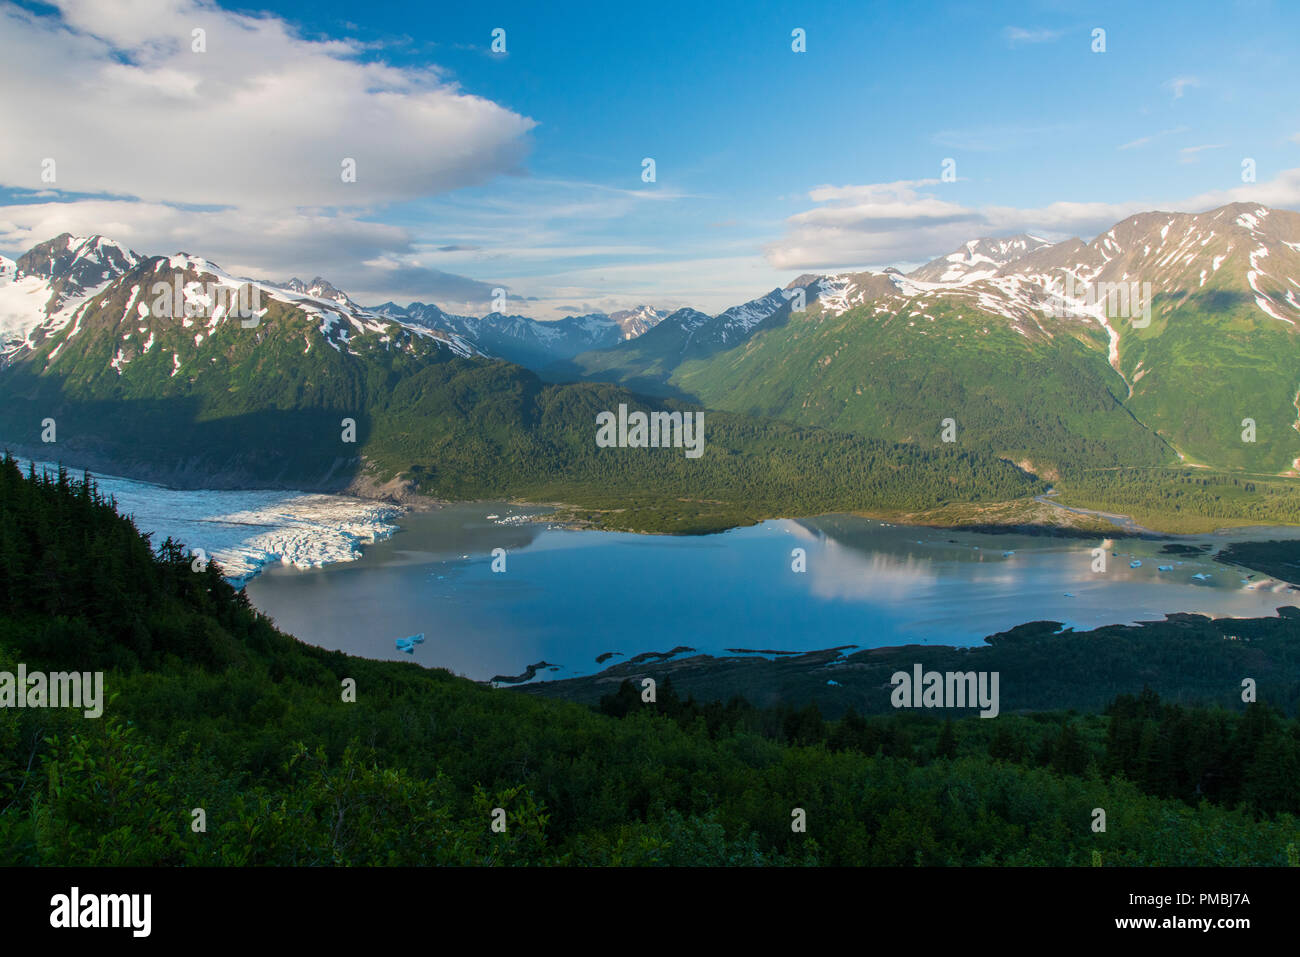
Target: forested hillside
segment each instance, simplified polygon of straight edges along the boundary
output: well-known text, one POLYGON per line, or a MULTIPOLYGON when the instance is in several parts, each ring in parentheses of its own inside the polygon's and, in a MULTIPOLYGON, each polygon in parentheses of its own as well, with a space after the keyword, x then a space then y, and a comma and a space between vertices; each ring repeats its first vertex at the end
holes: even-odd
POLYGON ((921 864, 1295 864, 1298 725, 1262 703, 1240 712, 1168 707, 1149 696, 1122 699, 1105 715, 1031 714, 942 721, 914 713, 826 722, 812 709, 755 709, 745 704, 681 702, 668 685, 653 709, 625 689, 594 709, 490 688, 414 664, 369 661, 311 647, 281 633, 210 565, 198 572, 178 542, 153 546, 84 480, 28 477, 8 458, 0 468, 0 670, 104 670, 107 704, 98 720, 71 709, 0 709, 0 861, 10 864, 921 864), (1098 806, 1108 815, 1104 834, 1090 827, 1098 806), (490 829, 496 807, 505 810, 505 832, 490 829), (792 830, 793 810, 806 813, 807 832, 792 830), (1192 761, 1178 744, 1191 738, 1200 747, 1192 761))
POLYGON ((698 349, 716 323, 698 320, 688 336, 668 337, 667 323, 638 339, 579 355, 555 373, 622 384, 734 411, 928 446, 939 444, 942 419, 953 418, 963 445, 1031 464, 1044 477, 1063 469, 1192 465, 1278 476, 1296 474, 1300 445, 1297 427, 1296 323, 1300 315, 1300 213, 1235 202, 1200 214, 1149 212, 1129 217, 1086 243, 1076 240, 1050 245, 1031 238, 1032 253, 994 260, 973 250, 1016 241, 983 239, 905 276, 896 270, 801 277, 790 284, 809 291, 806 310, 783 309, 712 349, 698 349))
POLYGON ((772 517, 858 510, 926 510, 957 502, 1003 501, 1040 493, 1045 484, 995 456, 947 447, 928 449, 729 413, 705 410, 703 455, 687 459, 682 448, 597 448, 596 413, 626 405, 633 410, 699 408, 637 396, 617 387, 596 384, 546 385, 533 373, 505 362, 460 358, 425 343, 416 356, 353 336, 351 353, 318 345, 303 353, 300 336, 311 331, 310 321, 282 309, 266 326, 261 344, 235 322, 217 328, 193 377, 169 379, 162 397, 150 392, 150 371, 137 359, 124 374, 83 379, 36 373, 30 363, 0 371, 0 431, 32 456, 88 461, 102 470, 183 486, 344 489, 360 478, 383 482, 400 476, 416 492, 445 499, 507 497, 562 502, 610 512, 606 526, 679 533, 716 530, 772 517), (47 420, 56 423, 56 442, 41 442, 47 420))

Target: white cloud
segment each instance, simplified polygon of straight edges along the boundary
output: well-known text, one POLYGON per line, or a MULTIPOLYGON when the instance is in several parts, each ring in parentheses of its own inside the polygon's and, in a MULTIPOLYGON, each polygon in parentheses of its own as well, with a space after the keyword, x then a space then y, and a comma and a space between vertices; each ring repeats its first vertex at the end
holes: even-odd
POLYGON ((531 282, 528 290, 540 300, 521 312, 540 318, 557 318, 573 312, 566 307, 579 302, 609 312, 644 304, 672 310, 686 305, 712 314, 762 295, 793 277, 780 278, 772 266, 758 254, 732 256, 668 259, 662 255, 637 261, 610 263, 557 270, 531 282))
POLYGON ((908 181, 860 186, 819 187, 809 192, 809 198, 820 205, 787 218, 785 236, 764 249, 767 260, 774 268, 809 271, 872 267, 931 259, 952 251, 968 240, 983 236, 1030 232, 1057 240, 1072 235, 1089 238, 1131 215, 1157 208, 1202 211, 1235 202, 1255 202, 1279 208, 1300 208, 1300 172, 1300 168, 1285 171, 1271 181, 1204 193, 1165 205, 1143 200, 1115 203, 1058 202, 1036 208, 995 206, 971 207, 940 199, 926 190, 935 180, 908 181))
POLYGON ((16 254, 66 231, 75 235, 103 234, 145 255, 161 255, 184 251, 206 258, 235 275, 280 281, 296 276, 308 280, 320 274, 364 304, 373 304, 392 297, 439 302, 489 302, 492 285, 436 268, 401 227, 367 221, 346 215, 280 214, 246 210, 192 211, 157 203, 105 200, 85 200, 77 202, 30 203, 0 207, 0 248, 16 254))
POLYGON ((511 311, 541 319, 556 319, 575 311, 566 307, 582 302, 606 312, 647 303, 671 309, 686 305, 717 312, 778 285, 778 275, 747 240, 672 247, 637 241, 619 242, 567 227, 570 213, 584 218, 589 211, 583 196, 593 188, 571 183, 574 195, 536 204, 495 201, 482 220, 458 221, 452 243, 412 235, 407 229, 343 214, 283 213, 248 210, 186 210, 165 204, 115 200, 58 201, 0 206, 0 251, 14 258, 35 244, 67 231, 75 235, 104 234, 147 256, 184 251, 207 258, 233 274, 276 281, 323 276, 365 306, 389 300, 433 302, 453 313, 481 315, 491 310, 491 290, 499 285, 532 301, 512 303, 511 311), (731 244, 744 255, 717 254, 731 244), (548 214, 564 215, 548 222, 548 214))
POLYGON ((1252 202, 1275 208, 1300 208, 1300 167, 1282 171, 1272 180, 1256 184, 1243 185, 1225 190, 1208 191, 1184 200, 1176 208, 1192 211, 1203 211, 1236 202, 1252 202))
POLYGON ((1121 145, 1117 149, 1121 151, 1139 147, 1147 144, 1159 138, 1169 135, 1179 134, 1188 131, 1188 127, 1182 126, 1174 128, 1168 129, 1143 137, 1134 140, 1121 145))
POLYGON ((1032 44, 1052 41, 1057 39, 1063 35, 1064 31, 1047 29, 1031 29, 1009 26, 1004 30, 1004 35, 1011 44, 1026 43, 1032 44))
POLYGON ((1203 145, 1191 146, 1180 149, 1180 162, 1187 163, 1192 162, 1196 159, 1196 155, 1203 151, 1223 148, 1228 144, 1205 144, 1203 145))
POLYGON ((786 237, 765 247, 766 259, 779 269, 828 268, 887 263, 902 258, 913 258, 937 245, 956 246, 947 237, 961 235, 967 238, 979 227, 980 213, 922 190, 937 185, 939 180, 928 179, 856 186, 819 186, 808 194, 817 207, 788 217, 786 237))
POLYGON ((1172 78, 1164 85, 1173 91, 1173 98, 1176 99, 1182 98, 1186 89, 1200 86, 1200 82, 1197 77, 1184 75, 1172 78))
POLYGON ((42 159, 55 159, 59 191, 138 198, 150 202, 250 208, 357 207, 403 200, 481 183, 519 168, 534 121, 458 88, 435 68, 399 68, 369 59, 365 45, 348 40, 308 40, 276 16, 233 14, 201 0, 53 0, 59 15, 38 15, 14 6, 0 7, 0 87, 10 92, 0 100, 0 184, 23 189, 47 189, 41 179, 42 159), (356 160, 356 183, 344 183, 341 174, 344 158, 356 160), (191 31, 206 30, 206 52, 191 52, 191 31))

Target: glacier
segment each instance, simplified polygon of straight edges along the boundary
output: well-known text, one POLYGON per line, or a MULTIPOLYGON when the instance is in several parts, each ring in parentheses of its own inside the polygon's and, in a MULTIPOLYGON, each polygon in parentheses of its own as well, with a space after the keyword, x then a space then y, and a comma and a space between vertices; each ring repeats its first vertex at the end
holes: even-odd
MULTIPOLYGON (((181 490, 135 480, 91 472, 100 493, 115 498, 119 513, 132 517, 141 533, 150 533, 155 547, 168 537, 183 543, 189 552, 201 548, 207 557, 219 563, 226 577, 239 586, 254 576, 265 566, 276 562, 305 569, 360 558, 363 546, 388 537, 399 529, 391 520, 405 511, 404 507, 343 496, 285 490, 181 490)), ((58 464, 36 461, 37 470, 57 472, 58 464)), ((30 460, 19 458, 19 465, 26 474, 30 460)), ((82 471, 68 468, 69 475, 79 479, 82 471)))

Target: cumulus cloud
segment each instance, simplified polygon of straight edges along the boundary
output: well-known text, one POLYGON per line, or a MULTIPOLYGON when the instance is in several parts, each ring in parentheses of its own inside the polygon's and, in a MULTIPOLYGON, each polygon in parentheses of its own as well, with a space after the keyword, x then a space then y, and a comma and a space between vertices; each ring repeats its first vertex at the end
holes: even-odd
POLYGON ((461 304, 476 303, 482 313, 491 298, 493 285, 430 266, 427 255, 402 228, 343 215, 301 214, 287 217, 259 211, 232 210, 195 211, 157 203, 107 200, 85 200, 78 202, 27 203, 0 207, 0 248, 15 254, 66 231, 75 235, 103 234, 145 255, 162 255, 185 251, 208 259, 235 275, 279 281, 295 276, 307 279, 320 274, 360 302, 372 304, 389 298, 461 304))
POLYGON ((0 185, 33 190, 50 188, 41 178, 43 159, 55 159, 56 189, 73 193, 132 197, 151 202, 267 209, 300 207, 347 208, 399 201, 481 183, 519 168, 534 121, 459 88, 436 68, 393 67, 369 58, 366 46, 351 40, 308 40, 279 17, 228 12, 202 0, 52 0, 56 12, 44 15, 13 6, 0 7, 0 85, 10 94, 0 99, 0 185), (355 160, 356 182, 343 182, 343 160, 355 160), (206 53, 193 51, 194 30, 205 30, 206 53))
POLYGON ((980 228, 980 212, 940 198, 925 190, 940 183, 931 179, 853 186, 819 186, 808 194, 817 207, 788 218, 786 236, 764 249, 769 262, 778 269, 831 268, 882 263, 911 258, 937 246, 949 246, 948 236, 966 236, 980 228))
POLYGON ((902 181, 883 184, 816 187, 808 196, 818 206, 787 218, 785 236, 763 249, 768 262, 776 268, 809 271, 873 267, 931 259, 946 254, 972 238, 1028 232, 1059 240, 1072 235, 1089 238, 1131 215, 1157 208, 1202 211, 1235 202, 1256 202, 1272 207, 1300 208, 1300 170, 1286 170, 1271 181, 1204 193, 1165 204, 1142 200, 1118 203, 1092 202, 1058 202, 1035 208, 992 206, 975 207, 941 199, 930 190, 937 180, 902 181))

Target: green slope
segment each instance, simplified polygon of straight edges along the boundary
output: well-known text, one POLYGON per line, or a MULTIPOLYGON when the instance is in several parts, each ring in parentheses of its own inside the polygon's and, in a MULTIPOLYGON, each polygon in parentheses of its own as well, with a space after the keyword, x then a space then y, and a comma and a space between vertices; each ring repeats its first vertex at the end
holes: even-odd
POLYGON ((1292 469, 1300 451, 1296 399, 1300 383, 1300 361, 1294 329, 1262 315, 1252 298, 1233 290, 1225 276, 1217 289, 1214 284, 1169 304, 1168 310, 1157 310, 1149 328, 1131 330, 1120 341, 1120 362, 1134 389, 1127 405, 1140 420, 1173 442, 1189 462, 1259 473, 1279 474, 1292 469), (1254 442, 1243 441, 1244 418, 1255 421, 1254 442))
MULTIPOLYGON (((935 442, 942 418, 954 418, 969 448, 1031 462, 1045 474, 1079 468, 1192 464, 1278 476, 1300 469, 1300 364, 1297 360, 1300 308, 1300 214, 1241 202, 1199 214, 1152 212, 1130 217, 1087 244, 1075 241, 1041 249, 998 270, 996 277, 942 286, 874 272, 824 278, 807 311, 763 323, 747 339, 703 352, 676 347, 667 335, 580 355, 570 367, 581 378, 638 383, 715 406, 898 441, 935 442), (1150 325, 1134 321, 1115 300, 1104 310, 1107 284, 1138 285, 1151 306, 1150 325), (1068 282, 1072 304, 1059 316, 1046 308, 1068 282), (1243 440, 1244 419, 1254 420, 1254 441, 1243 440)), ((707 338, 708 323, 694 335, 707 338)))
POLYGON ((1005 320, 942 299, 879 317, 868 304, 835 316, 813 310, 705 362, 683 362, 671 381, 710 405, 933 447, 941 444, 941 421, 955 419, 957 444, 1050 469, 1071 462, 1152 464, 1172 459, 1172 453, 1120 404, 1126 390, 1122 379, 1107 365, 1101 331, 1080 325, 1073 334, 1027 337, 1009 328, 1005 320))
POLYGON ((611 696, 601 714, 572 703, 538 700, 405 663, 369 661, 313 648, 279 632, 223 580, 215 563, 196 573, 179 544, 166 542, 154 556, 148 543, 89 488, 65 478, 28 482, 8 460, 0 469, 0 671, 103 670, 107 703, 100 719, 66 708, 0 708, 0 862, 9 865, 487 865, 500 864, 685 865, 794 864, 862 865, 1285 865, 1297 842, 1296 723, 1259 704, 1242 713, 1164 706, 1151 695, 1120 700, 1109 715, 1046 714, 943 722, 919 713, 824 721, 814 708, 757 710, 741 702, 701 705, 661 688, 661 709, 639 707, 636 693, 611 696), (1090 830, 1092 808, 1106 807, 1110 827, 1103 835, 1090 830), (807 832, 791 830, 791 809, 805 809, 807 832), (495 807, 506 810, 506 832, 491 830, 495 807), (194 829, 196 807, 204 812, 204 829, 194 829))

